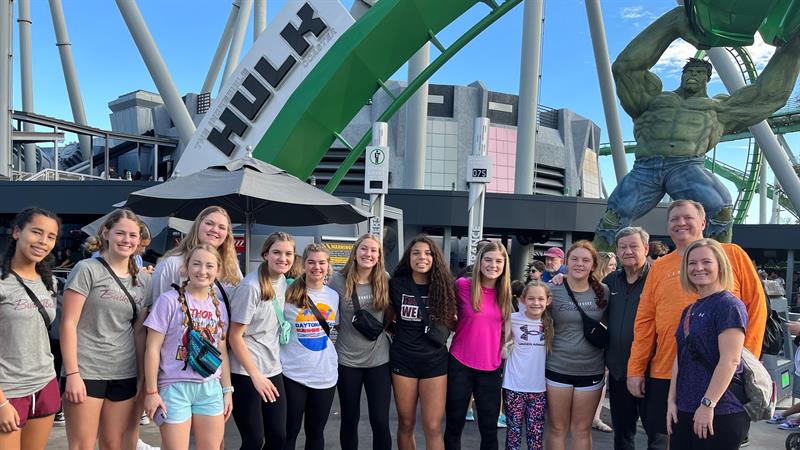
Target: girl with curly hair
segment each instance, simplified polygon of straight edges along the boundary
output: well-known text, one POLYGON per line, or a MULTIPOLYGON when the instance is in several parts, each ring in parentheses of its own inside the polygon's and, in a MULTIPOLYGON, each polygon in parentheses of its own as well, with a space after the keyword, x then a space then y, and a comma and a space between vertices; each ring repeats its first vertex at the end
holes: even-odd
POLYGON ((448 332, 455 326, 456 295, 454 283, 441 250, 428 235, 419 235, 410 242, 389 283, 389 296, 396 325, 396 334, 390 349, 390 364, 398 417, 398 430, 397 437, 399 450, 412 450, 416 448, 414 433, 416 420, 417 398, 421 404, 423 427, 427 449, 442 450, 444 446, 441 424, 445 410, 447 383, 448 353, 446 343, 448 332))

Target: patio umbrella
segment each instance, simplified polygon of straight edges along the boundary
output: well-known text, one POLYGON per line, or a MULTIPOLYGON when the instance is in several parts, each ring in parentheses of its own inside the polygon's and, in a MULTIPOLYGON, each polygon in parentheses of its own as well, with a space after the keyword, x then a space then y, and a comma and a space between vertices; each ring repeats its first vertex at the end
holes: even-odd
POLYGON ((340 199, 302 181, 284 170, 248 156, 181 177, 129 194, 125 206, 137 213, 148 216, 171 216, 192 220, 206 207, 216 205, 226 208, 233 222, 245 223, 246 259, 249 264, 249 248, 251 225, 257 223, 279 226, 305 226, 332 223, 358 223, 368 219, 369 214, 340 199))
MULTIPOLYGON (((146 225, 150 232, 152 238, 154 238, 167 228, 171 228, 185 234, 189 232, 193 223, 191 220, 187 220, 174 217, 151 217, 138 215, 138 218, 146 225)), ((103 224, 113 212, 105 215, 85 226, 80 229, 89 236, 96 235, 98 231, 103 224)))

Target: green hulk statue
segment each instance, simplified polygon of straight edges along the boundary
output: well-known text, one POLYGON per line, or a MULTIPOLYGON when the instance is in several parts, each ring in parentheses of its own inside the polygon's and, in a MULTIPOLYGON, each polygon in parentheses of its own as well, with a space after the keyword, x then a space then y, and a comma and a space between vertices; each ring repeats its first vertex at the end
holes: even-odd
POLYGON ((619 99, 624 109, 634 120, 634 135, 637 142, 634 167, 622 180, 609 197, 607 209, 597 228, 594 243, 598 249, 612 249, 616 232, 655 207, 666 192, 673 199, 691 199, 703 204, 708 216, 705 234, 722 242, 730 242, 733 217, 733 208, 730 193, 715 176, 704 168, 705 154, 719 142, 723 134, 744 129, 765 119, 785 104, 791 93, 800 70, 800 39, 797 35, 787 44, 778 49, 755 83, 740 89, 733 94, 708 97, 707 85, 712 73, 711 63, 691 58, 683 69, 680 86, 675 91, 663 92, 661 80, 650 70, 673 41, 680 38, 698 47, 699 41, 690 25, 682 6, 666 13, 640 33, 619 55, 612 67, 619 99))

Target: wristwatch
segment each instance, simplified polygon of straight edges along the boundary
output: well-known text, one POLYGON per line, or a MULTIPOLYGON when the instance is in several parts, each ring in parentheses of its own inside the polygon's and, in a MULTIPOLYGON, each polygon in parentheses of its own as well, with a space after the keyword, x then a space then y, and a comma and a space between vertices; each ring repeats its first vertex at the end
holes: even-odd
POLYGON ((703 397, 701 400, 701 404, 706 407, 711 408, 712 408, 715 406, 715 402, 714 402, 710 399, 707 397, 703 397))

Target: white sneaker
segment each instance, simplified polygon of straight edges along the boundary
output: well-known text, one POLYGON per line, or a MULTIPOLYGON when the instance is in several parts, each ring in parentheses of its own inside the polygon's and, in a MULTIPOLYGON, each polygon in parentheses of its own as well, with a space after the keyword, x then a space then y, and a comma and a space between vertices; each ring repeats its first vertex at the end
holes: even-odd
POLYGON ((147 414, 142 414, 142 415, 140 419, 140 425, 142 425, 142 426, 150 424, 150 420, 147 414))
POLYGON ((137 443, 136 450, 160 450, 160 447, 155 447, 148 444, 139 439, 137 443))

